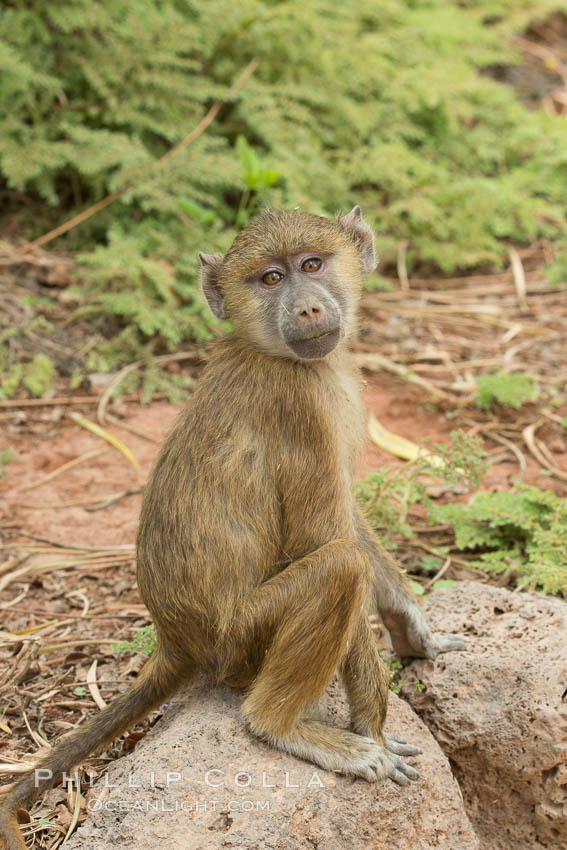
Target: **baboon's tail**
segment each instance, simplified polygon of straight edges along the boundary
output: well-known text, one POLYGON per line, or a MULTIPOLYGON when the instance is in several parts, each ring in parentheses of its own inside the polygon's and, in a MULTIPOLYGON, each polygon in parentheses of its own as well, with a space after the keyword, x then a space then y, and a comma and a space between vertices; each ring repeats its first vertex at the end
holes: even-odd
POLYGON ((26 845, 19 830, 17 813, 20 808, 29 809, 33 802, 46 790, 61 780, 63 773, 69 776, 74 768, 94 751, 100 750, 124 731, 142 719, 176 689, 184 678, 189 677, 189 671, 185 677, 179 669, 175 669, 158 646, 141 671, 130 689, 118 697, 106 708, 77 729, 61 738, 50 753, 29 772, 22 777, 8 793, 0 806, 0 850, 26 850, 26 845))

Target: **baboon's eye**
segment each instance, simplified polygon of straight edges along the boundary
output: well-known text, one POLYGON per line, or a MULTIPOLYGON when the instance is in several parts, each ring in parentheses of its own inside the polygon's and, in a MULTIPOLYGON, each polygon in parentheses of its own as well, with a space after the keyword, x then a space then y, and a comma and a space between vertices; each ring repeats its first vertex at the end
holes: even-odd
POLYGON ((320 258, 312 257, 305 260, 302 265, 302 270, 311 273, 317 271, 321 268, 322 262, 320 258))
POLYGON ((283 274, 275 270, 271 270, 266 273, 262 278, 263 282, 268 285, 274 285, 280 282, 283 277, 283 274))

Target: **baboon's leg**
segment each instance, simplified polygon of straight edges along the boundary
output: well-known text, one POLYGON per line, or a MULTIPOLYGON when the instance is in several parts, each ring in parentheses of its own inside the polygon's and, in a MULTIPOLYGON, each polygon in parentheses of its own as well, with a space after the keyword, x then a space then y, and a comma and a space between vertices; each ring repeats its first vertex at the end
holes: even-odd
MULTIPOLYGON (((361 776, 371 781, 388 776, 404 785, 419 774, 384 746, 376 723, 377 740, 348 731, 326 726, 318 721, 305 717, 306 709, 319 699, 356 638, 358 621, 362 618, 369 564, 364 553, 357 544, 336 540, 297 562, 255 590, 243 604, 243 620, 251 626, 249 636, 254 635, 254 622, 273 625, 273 636, 265 652, 264 660, 243 704, 243 711, 252 731, 279 748, 329 769, 361 776)), ((369 671, 375 658, 373 653, 360 668, 369 671)), ((377 677, 373 671, 371 681, 360 685, 370 687, 377 677)), ((359 653, 369 650, 368 643, 361 643, 359 653)))
POLYGON ((388 698, 389 675, 379 653, 377 643, 365 611, 359 618, 352 643, 342 665, 342 673, 350 704, 352 724, 355 732, 382 741, 382 729, 387 712, 388 698))
POLYGON ((343 662, 341 671, 349 699, 352 727, 358 734, 383 742, 387 750, 399 756, 417 755, 423 752, 420 748, 407 744, 403 738, 386 734, 382 732, 387 711, 390 676, 380 656, 377 643, 366 613, 363 613, 358 622, 351 646, 343 662))

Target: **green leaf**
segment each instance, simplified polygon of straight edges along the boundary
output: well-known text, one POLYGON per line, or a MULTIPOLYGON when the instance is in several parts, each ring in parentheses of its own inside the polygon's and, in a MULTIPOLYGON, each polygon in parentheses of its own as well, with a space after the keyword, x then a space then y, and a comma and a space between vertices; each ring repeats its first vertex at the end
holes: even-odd
POLYGON ((255 149, 249 145, 245 137, 241 135, 237 137, 236 148, 241 164, 243 170, 244 182, 249 188, 254 189, 259 185, 261 170, 261 161, 255 149))
POLYGON ((193 199, 185 196, 178 199, 179 209, 193 219, 206 225, 211 224, 217 220, 217 217, 214 211, 206 208, 193 199))
POLYGON ((433 590, 436 591, 445 588, 449 588, 454 586, 460 582, 452 580, 448 580, 440 579, 435 582, 433 586, 433 590))

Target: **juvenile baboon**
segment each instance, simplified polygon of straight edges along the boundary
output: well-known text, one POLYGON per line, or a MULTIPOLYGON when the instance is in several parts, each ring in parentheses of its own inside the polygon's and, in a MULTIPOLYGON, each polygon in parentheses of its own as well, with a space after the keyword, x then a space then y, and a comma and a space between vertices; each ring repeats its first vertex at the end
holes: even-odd
MULTIPOLYGON (((276 747, 326 768, 374 781, 388 777, 403 785, 419 776, 401 757, 419 754, 420 749, 383 734, 389 682, 367 617, 370 604, 379 610, 398 654, 433 658, 440 652, 465 648, 460 637, 432 635, 400 569, 376 539, 355 505, 350 487, 365 428, 358 373, 347 346, 355 331, 362 277, 375 267, 374 237, 357 207, 333 221, 301 212, 266 211, 238 235, 225 257, 201 254, 203 291, 215 316, 231 318, 233 332, 215 344, 192 401, 181 414, 159 453, 144 495, 137 543, 138 583, 157 630, 158 645, 130 690, 75 732, 65 735, 38 767, 54 781, 140 719, 198 671, 244 690, 243 715, 251 731, 276 747), (310 708, 317 703, 336 670, 341 673, 350 702, 352 731, 329 727, 313 717, 310 708)), ((30 771, 9 793, 3 805, 0 832, 5 850, 24 850, 15 815, 51 783, 30 771)))

